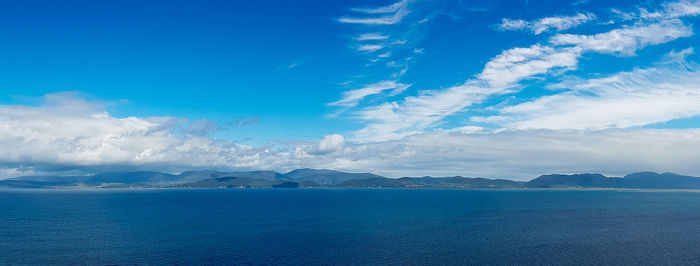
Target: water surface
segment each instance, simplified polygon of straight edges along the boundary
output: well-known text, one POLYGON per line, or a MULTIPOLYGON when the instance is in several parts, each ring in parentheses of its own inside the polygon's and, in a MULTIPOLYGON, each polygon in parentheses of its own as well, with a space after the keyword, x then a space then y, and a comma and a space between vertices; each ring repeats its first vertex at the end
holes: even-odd
POLYGON ((692 264, 700 261, 700 193, 682 192, 514 190, 346 189, 193 189, 180 190, 0 190, 0 264, 339 264, 637 264, 692 264))

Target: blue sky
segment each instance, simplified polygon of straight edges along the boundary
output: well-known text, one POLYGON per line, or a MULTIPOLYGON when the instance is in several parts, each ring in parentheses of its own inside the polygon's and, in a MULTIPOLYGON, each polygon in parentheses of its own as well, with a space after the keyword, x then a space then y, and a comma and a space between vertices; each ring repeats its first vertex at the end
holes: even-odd
POLYGON ((616 174, 638 170, 679 171, 688 174, 700 174, 700 169, 690 163, 700 155, 689 150, 682 159, 661 153, 670 147, 694 147, 700 112, 696 45, 700 43, 694 29, 700 18, 700 2, 696 1, 491 1, 436 1, 404 0, 400 1, 4 1, 0 6, 0 105, 6 116, 1 118, 0 142, 17 149, 14 156, 0 158, 4 176, 61 171, 80 174, 103 169, 163 169, 173 172, 192 168, 289 170, 298 166, 376 172, 392 176, 432 174, 517 177, 540 173, 586 171, 616 174), (579 164, 547 156, 558 152, 577 157, 625 155, 629 158, 610 161, 606 158, 579 164), (551 151, 551 142, 575 149, 551 151), (522 158, 527 152, 540 159, 537 164, 522 158), (591 150, 589 143, 618 143, 591 150), (491 147, 504 153, 488 155, 480 152, 491 147), (641 153, 656 155, 640 158, 638 146, 651 147, 641 153), (685 136, 686 143, 678 143, 678 135, 685 136), (620 143, 618 137, 636 142, 620 143), (110 143, 115 138, 130 142, 110 143))

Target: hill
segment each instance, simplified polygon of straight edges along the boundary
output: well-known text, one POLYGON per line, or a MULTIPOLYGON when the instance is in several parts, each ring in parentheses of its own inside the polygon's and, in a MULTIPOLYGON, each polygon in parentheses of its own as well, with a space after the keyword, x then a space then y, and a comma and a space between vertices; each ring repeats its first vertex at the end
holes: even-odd
POLYGON ((331 170, 321 169, 322 170, 308 169, 299 169, 291 171, 283 175, 285 175, 293 180, 301 182, 308 181, 314 182, 323 185, 332 185, 339 184, 346 181, 362 179, 379 178, 383 177, 374 174, 368 173, 349 173, 331 170))
POLYGON ((594 188, 600 188, 619 187, 619 178, 609 178, 600 174, 576 174, 570 175, 552 174, 550 175, 543 175, 526 183, 525 186, 531 188, 564 188, 571 187, 594 188))
POLYGON ((582 174, 564 175, 558 174, 548 175, 544 175, 527 182, 525 186, 531 188, 623 188, 646 189, 700 189, 700 178, 690 176, 686 176, 669 173, 641 172, 627 175, 623 177, 608 177, 598 174, 582 174))

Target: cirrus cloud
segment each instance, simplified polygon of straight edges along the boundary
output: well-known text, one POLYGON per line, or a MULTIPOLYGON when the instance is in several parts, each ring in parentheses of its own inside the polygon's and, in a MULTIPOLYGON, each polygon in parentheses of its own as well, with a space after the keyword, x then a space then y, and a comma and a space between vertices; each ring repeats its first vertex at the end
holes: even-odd
POLYGON ((526 21, 521 19, 513 20, 504 18, 498 28, 499 29, 504 31, 509 30, 528 30, 537 35, 549 30, 561 31, 578 26, 592 20, 596 19, 595 15, 591 13, 579 13, 572 16, 559 16, 547 17, 532 21, 526 21))

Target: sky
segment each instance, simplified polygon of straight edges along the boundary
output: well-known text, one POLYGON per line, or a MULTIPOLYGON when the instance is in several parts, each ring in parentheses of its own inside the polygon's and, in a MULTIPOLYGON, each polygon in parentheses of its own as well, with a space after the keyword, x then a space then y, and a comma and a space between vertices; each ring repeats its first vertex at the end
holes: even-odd
POLYGON ((172 1, 88 1, 10 0, 0 2, 0 161, 0 179, 26 175, 56 174, 78 175, 109 171, 151 170, 175 173, 195 169, 289 171, 300 167, 376 173, 390 177, 415 176, 464 176, 527 180, 544 173, 600 173, 616 176, 642 171, 672 172, 700 176, 700 70, 695 24, 700 23, 700 1, 609 1, 593 0, 547 1, 392 0, 384 1, 172 1))

